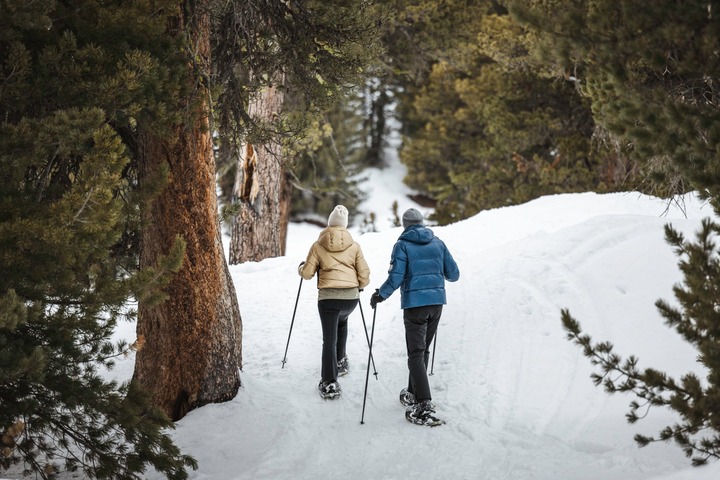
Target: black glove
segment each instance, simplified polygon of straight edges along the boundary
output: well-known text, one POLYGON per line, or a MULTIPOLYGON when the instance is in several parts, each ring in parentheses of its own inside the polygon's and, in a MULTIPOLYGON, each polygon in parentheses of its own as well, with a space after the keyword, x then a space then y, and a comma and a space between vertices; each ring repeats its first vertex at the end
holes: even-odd
POLYGON ((379 294, 379 289, 376 289, 374 293, 372 295, 370 300, 370 304, 372 309, 375 309, 377 304, 382 302, 386 299, 379 294))

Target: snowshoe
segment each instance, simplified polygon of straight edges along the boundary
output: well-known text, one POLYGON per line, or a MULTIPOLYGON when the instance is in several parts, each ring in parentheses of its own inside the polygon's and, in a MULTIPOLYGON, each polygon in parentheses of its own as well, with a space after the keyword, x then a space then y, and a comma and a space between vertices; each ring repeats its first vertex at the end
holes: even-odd
POLYGON ((318 386, 318 388, 320 395, 323 399, 332 399, 338 397, 341 393, 341 389, 339 384, 337 381, 325 382, 321 381, 318 386))
POLYGON ((414 394, 409 392, 407 388, 403 388, 400 393, 399 398, 401 404, 406 407, 410 407, 415 405, 417 403, 415 399, 414 394))
POLYGON ((445 424, 444 421, 435 416, 435 411, 431 401, 424 401, 407 408, 406 411, 405 416, 408 421, 415 424, 433 427, 445 424))
POLYGON ((338 375, 339 376, 343 376, 349 373, 349 363, 348 358, 349 357, 345 356, 337 363, 338 375))

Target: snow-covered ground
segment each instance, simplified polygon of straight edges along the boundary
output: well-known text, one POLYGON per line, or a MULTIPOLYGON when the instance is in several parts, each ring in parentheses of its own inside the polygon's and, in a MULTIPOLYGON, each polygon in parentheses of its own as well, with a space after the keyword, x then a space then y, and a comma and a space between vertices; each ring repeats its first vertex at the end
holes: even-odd
MULTIPOLYGON (((685 212, 667 205, 664 201, 633 193, 605 195, 587 194, 548 196, 524 205, 483 212, 461 223, 434 229, 452 251, 461 269, 461 281, 448 285, 448 303, 439 328, 432 386, 439 413, 448 425, 433 429, 408 424, 397 398, 408 377, 398 292, 377 308, 373 350, 379 379, 370 375, 364 424, 360 424, 367 365, 367 348, 360 310, 352 315, 348 347, 352 371, 340 380, 344 394, 336 401, 323 401, 316 392, 320 365, 321 331, 316 308, 316 284, 303 282, 285 368, 280 368, 299 284, 296 268, 320 230, 305 226, 291 227, 287 257, 232 267, 244 321, 244 386, 233 402, 205 407, 182 419, 173 437, 201 463, 195 479, 313 479, 317 478, 402 479, 412 476, 446 479, 586 479, 654 479, 695 480, 720 478, 720 464, 694 469, 675 445, 654 444, 640 450, 631 438, 637 432, 653 435, 674 418, 668 411, 656 410, 632 427, 623 418, 632 397, 609 396, 591 383, 589 361, 566 338, 560 322, 560 308, 568 308, 595 339, 613 341, 619 353, 638 354, 642 366, 653 366, 677 376, 691 369, 703 373, 694 359, 694 351, 664 325, 653 304, 658 297, 672 300, 671 287, 681 279, 674 254, 663 238, 663 225, 669 222, 689 236, 712 210, 690 195, 684 199, 685 212)), ((374 315, 368 304, 370 292, 384 281, 391 248, 401 229, 396 228, 357 236, 371 268, 371 285, 361 298, 365 322, 370 330, 374 315)))
MULTIPOLYGON (((669 222, 690 237, 712 210, 690 194, 684 198, 684 212, 662 200, 633 193, 602 195, 590 193, 549 196, 518 206, 485 211, 468 220, 433 230, 445 241, 459 265, 462 278, 448 287, 448 301, 439 328, 431 386, 439 414, 448 424, 433 429, 407 423, 397 395, 408 379, 399 291, 374 311, 369 308, 370 293, 384 281, 391 249, 401 229, 391 227, 390 204, 398 199, 401 211, 412 205, 400 183, 403 169, 394 167, 368 173, 368 186, 374 188, 361 208, 377 212, 379 232, 360 235, 358 228, 351 229, 371 268, 371 286, 362 293, 361 306, 351 317, 348 348, 352 370, 340 380, 344 393, 338 400, 322 401, 317 392, 320 368, 321 330, 316 307, 316 284, 303 281, 285 367, 281 366, 300 280, 295 270, 321 229, 307 224, 290 226, 287 256, 231 267, 244 324, 242 388, 234 400, 191 411, 171 434, 182 450, 199 460, 199 470, 190 473, 193 479, 231 480, 390 479, 417 478, 511 480, 707 480, 720 478, 720 462, 694 469, 674 444, 653 444, 640 450, 632 439, 635 433, 653 435, 675 418, 666 410, 654 410, 636 425, 627 425, 624 416, 632 396, 609 396, 590 382, 591 365, 578 348, 565 338, 559 310, 567 307, 593 339, 613 341, 619 354, 638 354, 641 367, 653 366, 677 376, 690 370, 703 374, 692 349, 664 324, 653 304, 659 298, 673 301, 671 286, 681 280, 676 258, 663 238, 663 225, 669 222), (375 320, 373 353, 379 377, 370 374, 363 425, 361 419, 368 353, 361 312, 369 331, 375 320)), ((134 358, 120 361, 114 375, 130 379, 134 358)), ((133 341, 134 325, 125 325, 117 333, 133 341)))
MULTIPOLYGON (((560 321, 560 309, 567 307, 594 339, 613 341, 619 354, 638 354, 641 367, 654 366, 676 376, 691 370, 703 374, 692 349, 664 324, 653 304, 659 298, 674 301, 671 289, 681 278, 676 259, 663 237, 663 225, 669 222, 690 237, 704 217, 712 215, 711 208, 689 194, 683 200, 685 208, 635 193, 600 195, 592 193, 549 196, 518 206, 485 211, 472 218, 433 231, 447 243, 461 269, 461 280, 448 286, 448 301, 439 328, 431 386, 439 414, 448 424, 432 429, 407 423, 397 395, 408 379, 399 292, 377 307, 373 349, 378 378, 370 374, 363 425, 361 420, 368 353, 362 318, 370 331, 374 316, 368 302, 371 292, 384 281, 391 249, 401 229, 392 227, 391 204, 397 199, 401 212, 412 204, 401 181, 405 171, 393 161, 388 169, 368 172, 365 187, 369 197, 360 209, 376 212, 379 232, 362 234, 357 227, 351 229, 371 268, 371 286, 362 293, 361 306, 351 317, 348 348, 352 371, 340 380, 344 394, 334 401, 322 401, 316 389, 320 373, 321 331, 316 305, 316 284, 303 281, 285 366, 281 368, 300 280, 295 270, 321 229, 308 224, 290 225, 287 256, 231 267, 244 323, 242 389, 234 400, 193 411, 179 423, 172 435, 181 448, 200 462, 191 478, 221 480, 398 479, 413 478, 513 480, 530 479, 559 480, 707 480, 720 478, 720 463, 694 469, 674 444, 653 444, 640 450, 633 440, 634 433, 653 435, 675 418, 669 411, 655 410, 634 426, 624 420, 631 396, 609 396, 590 382, 591 365, 578 348, 567 340, 560 321)), ((117 369, 120 376, 131 376, 131 357, 117 369)))

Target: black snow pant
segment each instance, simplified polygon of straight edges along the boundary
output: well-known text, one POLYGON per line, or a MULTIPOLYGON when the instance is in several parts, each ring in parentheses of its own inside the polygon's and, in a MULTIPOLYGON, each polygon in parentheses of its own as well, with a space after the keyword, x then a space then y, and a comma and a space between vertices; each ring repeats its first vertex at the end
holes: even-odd
POLYGON ((427 368, 431 344, 435 335, 442 312, 442 305, 425 306, 405 309, 404 315, 409 374, 408 391, 413 393, 418 402, 432 399, 427 373, 427 368))
POLYGON ((346 346, 348 327, 347 323, 349 315, 353 312, 359 301, 358 299, 349 300, 329 299, 318 301, 318 309, 323 331, 323 339, 321 369, 322 382, 336 381, 338 372, 337 365, 338 359, 342 359, 346 354, 346 346))

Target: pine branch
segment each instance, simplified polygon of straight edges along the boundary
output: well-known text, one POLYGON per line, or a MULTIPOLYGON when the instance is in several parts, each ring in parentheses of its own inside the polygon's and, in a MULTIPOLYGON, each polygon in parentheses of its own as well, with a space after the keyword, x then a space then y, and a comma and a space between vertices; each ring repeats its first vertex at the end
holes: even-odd
POLYGON ((592 373, 591 378, 596 385, 602 384, 607 393, 630 392, 645 402, 632 401, 626 417, 629 423, 634 423, 645 417, 653 406, 667 407, 677 412, 684 420, 684 424, 665 427, 657 439, 637 434, 634 439, 642 447, 652 442, 674 440, 683 450, 688 457, 695 456, 692 461, 695 466, 704 463, 711 457, 720 458, 720 438, 716 435, 713 439, 701 438, 698 442, 692 438, 700 432, 720 430, 719 426, 713 419, 713 410, 707 403, 706 398, 711 395, 712 387, 705 391, 699 379, 693 374, 684 375, 680 384, 663 372, 649 368, 641 372, 637 367, 638 359, 631 355, 624 363, 621 357, 614 353, 612 344, 608 342, 593 343, 590 336, 582 333, 579 323, 571 316, 568 310, 562 309, 562 323, 567 332, 567 338, 582 347, 584 355, 588 357, 592 364, 600 367, 602 373, 592 373), (614 372, 618 376, 610 378, 614 372), (638 412, 644 408, 643 414, 638 412))

